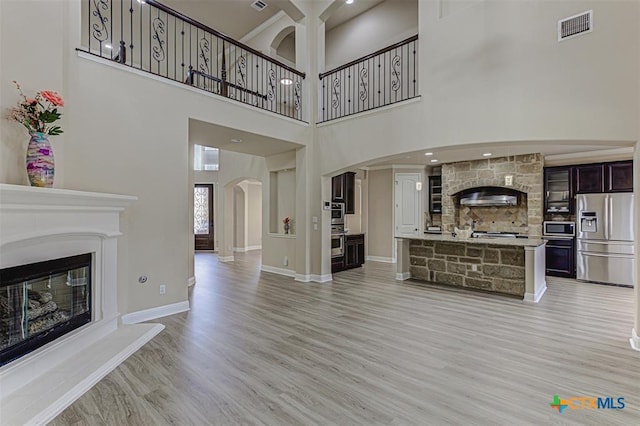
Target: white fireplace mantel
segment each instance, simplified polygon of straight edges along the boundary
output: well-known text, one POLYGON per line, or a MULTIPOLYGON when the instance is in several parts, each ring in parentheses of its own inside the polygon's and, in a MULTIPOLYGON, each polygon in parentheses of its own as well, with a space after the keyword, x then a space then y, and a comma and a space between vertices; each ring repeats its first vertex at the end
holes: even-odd
POLYGON ((117 238, 120 234, 120 213, 138 198, 133 196, 0 184, 0 269, 92 252, 92 275, 93 313, 91 322, 0 368, 0 410, 3 424, 43 424, 49 421, 165 327, 158 324, 121 325, 117 304, 117 238))

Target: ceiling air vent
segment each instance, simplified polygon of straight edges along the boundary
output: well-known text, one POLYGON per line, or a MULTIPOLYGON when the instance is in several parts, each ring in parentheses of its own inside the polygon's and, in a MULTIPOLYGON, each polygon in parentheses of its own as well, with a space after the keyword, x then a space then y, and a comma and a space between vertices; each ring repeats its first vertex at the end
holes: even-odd
POLYGON ((265 2, 264 2, 260 0, 257 0, 250 5, 256 10, 261 11, 268 6, 267 5, 265 2))
POLYGON ((558 41, 566 40, 575 36, 593 31, 593 10, 591 10, 586 12, 563 19, 558 21, 558 41))

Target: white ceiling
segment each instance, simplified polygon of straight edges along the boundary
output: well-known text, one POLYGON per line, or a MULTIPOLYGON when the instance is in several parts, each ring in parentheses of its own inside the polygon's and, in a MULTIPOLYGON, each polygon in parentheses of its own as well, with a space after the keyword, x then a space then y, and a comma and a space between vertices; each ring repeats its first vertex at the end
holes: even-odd
POLYGON ((491 153, 491 158, 532 153, 542 153, 547 159, 546 164, 575 164, 593 161, 600 161, 627 158, 631 158, 633 154, 633 142, 623 141, 614 141, 608 142, 579 140, 581 141, 535 141, 525 142, 477 144, 453 147, 432 148, 382 159, 370 162, 365 166, 419 165, 437 166, 446 163, 474 160, 485 158, 483 153, 491 153), (432 152, 432 156, 426 156, 425 152, 432 152), (439 161, 430 162, 435 159, 439 161))
POLYGON ((325 30, 328 31, 361 14, 371 8, 386 0, 354 0, 354 3, 349 5, 345 3, 333 12, 331 16, 325 21, 325 30))
POLYGON ((165 5, 185 15, 237 40, 238 40, 273 16, 282 9, 278 4, 279 0, 263 0, 268 6, 260 12, 250 6, 255 0, 159 0, 165 5))
POLYGON ((224 150, 264 157, 279 154, 297 149, 302 147, 302 145, 261 135, 201 121, 193 119, 189 119, 189 141, 194 144, 212 147, 224 150), (232 139, 241 140, 241 143, 232 142, 232 139))
MULTIPOLYGON (((250 6, 255 0, 162 0, 161 3, 185 15, 237 40, 241 38, 266 21, 281 10, 294 14, 293 19, 300 18, 300 13, 290 4, 289 0, 263 0, 268 6, 260 12, 250 6)), ((341 0, 336 0, 339 4, 325 23, 327 31, 355 17, 386 0, 354 0, 354 4, 348 5, 341 0)))

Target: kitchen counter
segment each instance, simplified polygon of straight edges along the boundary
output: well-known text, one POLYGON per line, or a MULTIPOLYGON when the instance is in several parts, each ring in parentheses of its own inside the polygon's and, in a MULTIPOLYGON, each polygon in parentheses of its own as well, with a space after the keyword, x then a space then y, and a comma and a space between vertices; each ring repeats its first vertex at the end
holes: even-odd
POLYGON ((521 297, 524 301, 536 303, 540 300, 546 290, 545 269, 545 241, 538 238, 493 238, 489 237, 462 239, 448 234, 440 235, 426 234, 421 236, 403 237, 396 237, 398 254, 396 279, 401 280, 413 279, 458 287, 481 290, 521 297))
MULTIPOLYGON (((545 244, 545 241, 539 238, 514 238, 492 237, 485 237, 462 239, 464 238, 454 237, 448 233, 446 234, 425 234, 421 236, 411 237, 411 239, 417 239, 435 241, 445 241, 482 244, 511 246, 530 247, 536 247, 545 244)), ((403 237, 395 237, 399 239, 403 237)))

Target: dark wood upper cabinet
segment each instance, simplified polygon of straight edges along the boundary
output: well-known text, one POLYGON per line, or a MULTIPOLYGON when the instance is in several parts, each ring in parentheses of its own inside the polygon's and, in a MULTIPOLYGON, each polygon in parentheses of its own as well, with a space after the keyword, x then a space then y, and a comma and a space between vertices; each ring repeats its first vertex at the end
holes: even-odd
POLYGON ((621 161, 617 162, 605 163, 605 192, 633 192, 633 161, 621 161))
POLYGON ((343 175, 345 176, 344 181, 345 203, 345 214, 355 214, 355 173, 351 172, 348 172, 343 175))
POLYGON ((580 165, 575 167, 576 185, 576 193, 600 193, 604 192, 604 164, 601 163, 597 164, 580 165))
POLYGON ((344 179, 344 174, 332 177, 332 202, 345 202, 344 179))
POLYGON ((561 167, 549 167, 544 169, 545 205, 545 212, 553 214, 556 213, 573 213, 574 202, 573 167, 569 166, 563 166, 561 167))
POLYGON ((355 172, 347 172, 332 178, 332 202, 341 202, 345 203, 345 214, 355 214, 355 172))

